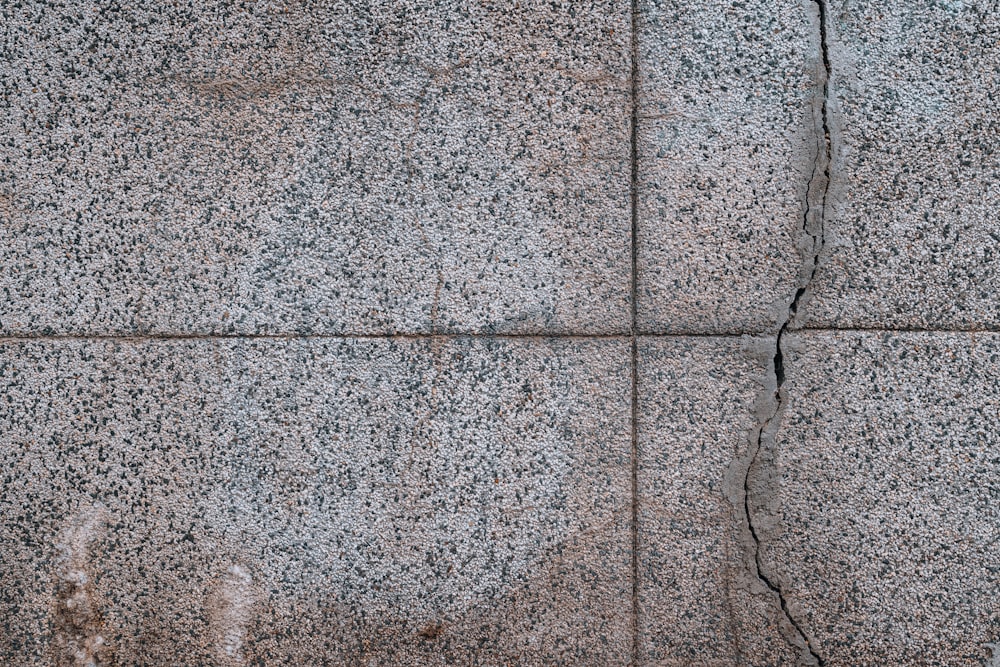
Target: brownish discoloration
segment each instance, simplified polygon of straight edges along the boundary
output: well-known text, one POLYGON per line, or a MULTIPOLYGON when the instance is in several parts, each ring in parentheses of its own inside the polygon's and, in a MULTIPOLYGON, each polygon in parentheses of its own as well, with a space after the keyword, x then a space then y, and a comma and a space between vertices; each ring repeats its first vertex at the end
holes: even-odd
POLYGON ((58 544, 56 581, 52 612, 53 638, 51 647, 53 662, 59 667, 108 667, 115 664, 112 651, 108 645, 100 603, 94 589, 94 574, 91 562, 90 546, 104 529, 104 510, 100 505, 81 510, 67 525, 58 544))
POLYGON ((434 621, 427 624, 417 633, 422 637, 428 640, 434 640, 439 638, 442 634, 444 630, 444 625, 438 621, 434 621))

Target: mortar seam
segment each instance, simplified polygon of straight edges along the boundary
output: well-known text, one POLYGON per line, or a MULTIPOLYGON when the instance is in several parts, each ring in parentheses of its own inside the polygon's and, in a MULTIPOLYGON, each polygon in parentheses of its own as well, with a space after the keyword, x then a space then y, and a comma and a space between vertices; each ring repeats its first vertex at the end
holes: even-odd
MULTIPOLYGON (((397 333, 375 334, 332 334, 320 333, 304 334, 288 333, 266 334, 182 334, 178 333, 156 334, 30 334, 0 335, 0 343, 27 342, 37 341, 46 342, 71 341, 123 341, 220 340, 414 340, 447 339, 457 340, 476 339, 515 340, 519 339, 552 340, 564 339, 577 340, 631 340, 633 333, 549 333, 397 333)), ((799 327, 785 331, 802 335, 829 333, 943 334, 1000 334, 1000 328, 930 328, 908 327, 904 328, 872 327, 799 327)), ((726 339, 747 337, 756 338, 768 337, 774 334, 757 331, 719 333, 715 332, 693 332, 673 333, 637 331, 633 337, 642 338, 684 339, 689 338, 726 339)))
POLYGON ((630 91, 631 96, 630 139, 630 218, 631 227, 630 244, 631 255, 630 288, 630 327, 631 389, 630 419, 631 425, 631 568, 632 664, 638 667, 640 660, 639 543, 639 445, 638 419, 639 415, 638 344, 638 189, 639 168, 638 145, 639 99, 639 0, 630 0, 631 52, 630 91))

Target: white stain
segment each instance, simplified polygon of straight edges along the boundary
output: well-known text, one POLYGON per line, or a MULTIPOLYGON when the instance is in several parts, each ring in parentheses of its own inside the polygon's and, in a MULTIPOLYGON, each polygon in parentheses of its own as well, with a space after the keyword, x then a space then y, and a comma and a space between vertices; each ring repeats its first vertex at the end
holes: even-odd
POLYGON ((106 508, 99 504, 82 509, 67 523, 56 545, 56 574, 58 586, 56 604, 55 644, 62 660, 69 660, 74 667, 98 667, 100 663, 100 653, 106 642, 98 630, 101 624, 100 612, 94 599, 90 571, 90 546, 104 532, 106 508))
POLYGON ((245 567, 234 563, 227 570, 217 590, 211 614, 217 640, 216 654, 219 664, 229 667, 236 667, 244 664, 243 648, 246 642, 247 626, 250 622, 255 601, 252 577, 245 567))
POLYGON ((991 650, 992 654, 990 659, 984 665, 984 667, 1000 667, 1000 644, 996 643, 988 643, 984 645, 991 650))

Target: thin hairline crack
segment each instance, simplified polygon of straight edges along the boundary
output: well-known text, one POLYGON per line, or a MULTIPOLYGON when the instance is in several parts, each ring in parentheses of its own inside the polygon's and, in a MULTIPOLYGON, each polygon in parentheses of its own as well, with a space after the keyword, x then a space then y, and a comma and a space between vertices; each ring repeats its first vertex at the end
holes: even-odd
POLYGON ((765 438, 774 438, 786 396, 784 388, 785 376, 782 343, 784 335, 799 313, 800 305, 815 277, 825 245, 825 215, 831 177, 832 147, 830 116, 830 80, 832 75, 828 39, 828 8, 825 0, 814 0, 818 11, 822 85, 817 132, 816 156, 807 186, 802 226, 803 233, 810 241, 810 252, 803 267, 801 282, 788 308, 786 317, 776 336, 772 365, 775 381, 770 413, 764 418, 756 432, 743 486, 744 507, 748 528, 753 541, 753 563, 756 576, 779 600, 781 611, 798 636, 812 663, 821 667, 825 664, 814 643, 797 619, 792 614, 781 586, 764 569, 761 557, 761 538, 751 510, 751 477, 765 444, 765 438))

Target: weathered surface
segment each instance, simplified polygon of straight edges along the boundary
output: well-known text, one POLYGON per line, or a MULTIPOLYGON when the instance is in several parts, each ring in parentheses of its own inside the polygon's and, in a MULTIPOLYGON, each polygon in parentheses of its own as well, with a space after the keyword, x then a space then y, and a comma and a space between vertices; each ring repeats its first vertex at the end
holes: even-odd
POLYGON ((639 508, 639 656, 641 665, 767 665, 794 664, 798 650, 782 637, 789 632, 776 597, 753 573, 753 547, 743 510, 745 478, 761 410, 757 397, 766 389, 773 339, 699 338, 642 339, 639 350, 638 486, 639 508))
POLYGON ((988 0, 695 0, 585 0, 558 3, 295 0, 122 3, 31 0, 0 5, 0 628, 0 663, 15 665, 614 665, 1000 665, 998 458, 1000 336, 957 332, 998 328, 1000 16, 988 0))
POLYGON ((801 280, 803 220, 807 187, 817 147, 815 128, 820 72, 818 17, 814 3, 791 0, 754 2, 641 2, 640 22, 638 288, 639 325, 642 331, 665 333, 722 333, 775 332, 785 319, 787 308, 801 280))
POLYGON ((762 546, 762 559, 784 585, 785 593, 828 665, 985 665, 1000 634, 1000 546, 1000 457, 1000 395, 995 382, 1000 375, 1000 338, 995 334, 814 332, 789 335, 786 340, 786 409, 776 440, 770 504, 771 521, 762 546))
POLYGON ((3 664, 112 665, 219 664, 626 664, 630 654, 630 450, 628 345, 626 341, 435 339, 420 340, 106 341, 7 342, 0 346, 0 375, 6 379, 0 421, 3 482, 0 491, 0 612, 5 628, 0 644, 3 664))
POLYGON ((594 0, 567 5, 379 2, 171 3, 25 3, 0 9, 0 266, 0 331, 10 333, 234 332, 238 333, 531 332, 623 332, 629 329, 629 4, 594 0))
POLYGON ((829 5, 835 127, 833 197, 826 220, 827 254, 812 291, 805 324, 818 327, 926 328, 980 329, 1000 327, 1000 270, 1000 226, 996 210, 1000 195, 1000 123, 996 111, 1000 96, 997 63, 1000 59, 1000 19, 995 2, 976 0, 946 0, 931 2, 830 0, 829 5))

